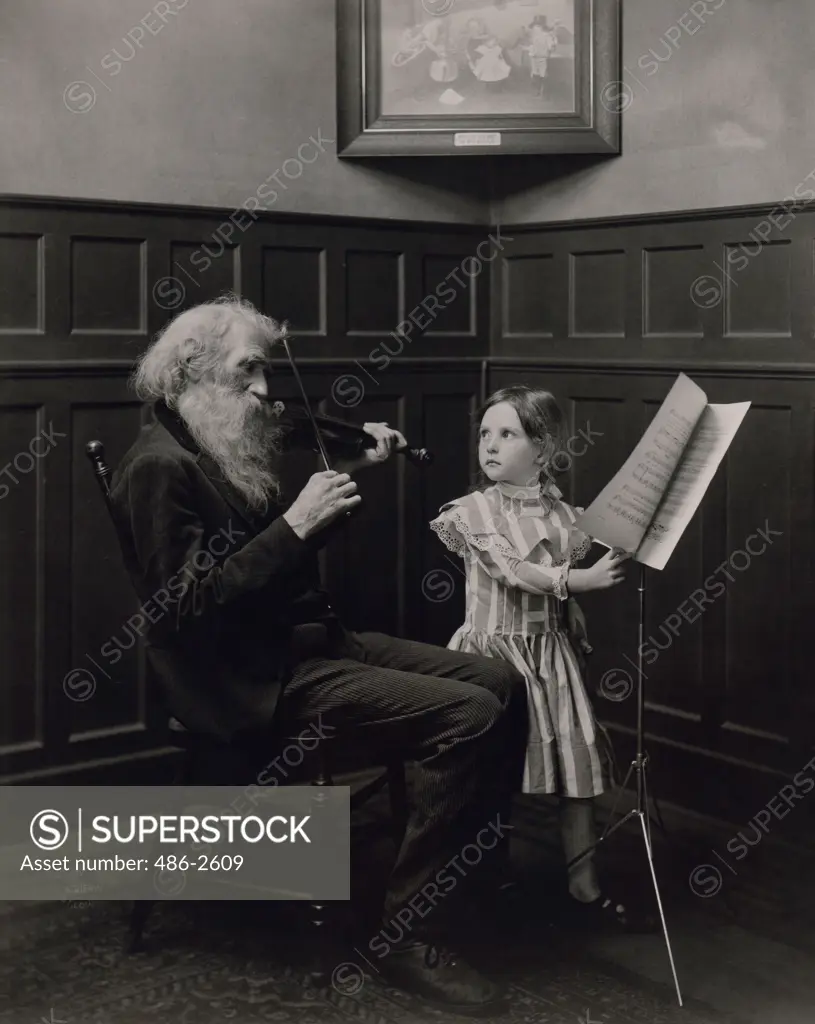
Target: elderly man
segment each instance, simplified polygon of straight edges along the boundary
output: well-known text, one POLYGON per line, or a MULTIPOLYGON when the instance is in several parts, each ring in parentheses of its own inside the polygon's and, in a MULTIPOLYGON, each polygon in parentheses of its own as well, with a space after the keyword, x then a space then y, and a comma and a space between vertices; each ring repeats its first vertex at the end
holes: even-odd
MULTIPOLYGON (((433 882, 482 828, 506 832, 512 792, 519 787, 524 744, 525 694, 520 676, 503 663, 378 634, 352 634, 343 629, 319 583, 316 553, 361 499, 349 472, 317 472, 293 500, 282 493, 278 474, 280 438, 267 387, 271 353, 283 329, 246 302, 233 298, 189 309, 169 324, 143 357, 133 379, 138 396, 155 402, 155 422, 145 428, 122 462, 113 481, 112 502, 126 563, 140 597, 163 595, 170 612, 159 619, 148 638, 148 653, 164 688, 170 709, 186 726, 260 752, 281 715, 288 727, 301 728, 324 713, 337 729, 336 741, 404 756, 417 764, 415 803, 390 881, 384 911, 389 950, 376 966, 393 981, 447 1007, 481 1007, 497 997, 495 986, 434 942, 426 927, 439 913, 428 913, 404 935, 394 916, 411 901, 446 892, 433 882)), ((385 460, 405 439, 385 424, 365 425, 378 442, 350 472, 385 460)))

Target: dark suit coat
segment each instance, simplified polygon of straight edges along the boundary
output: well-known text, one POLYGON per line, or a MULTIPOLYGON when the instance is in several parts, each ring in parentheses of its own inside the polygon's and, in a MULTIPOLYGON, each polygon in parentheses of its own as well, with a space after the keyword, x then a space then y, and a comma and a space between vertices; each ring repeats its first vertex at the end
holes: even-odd
POLYGON ((164 692, 169 710, 189 728, 228 740, 244 729, 256 729, 272 721, 282 687, 303 652, 302 636, 313 641, 315 654, 323 651, 325 643, 343 632, 320 587, 316 553, 332 529, 303 542, 282 517, 285 507, 274 505, 264 517, 251 512, 238 492, 225 481, 212 459, 200 451, 182 423, 163 403, 156 403, 156 421, 144 428, 112 478, 111 506, 127 570, 142 603, 148 654, 164 692))

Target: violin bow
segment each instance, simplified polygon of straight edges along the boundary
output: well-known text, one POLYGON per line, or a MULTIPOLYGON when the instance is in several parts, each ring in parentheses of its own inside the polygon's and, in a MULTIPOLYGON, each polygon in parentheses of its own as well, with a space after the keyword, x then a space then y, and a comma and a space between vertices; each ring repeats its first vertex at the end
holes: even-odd
POLYGON ((321 433, 312 410, 310 403, 287 339, 285 334, 281 340, 304 404, 305 409, 314 432, 320 455, 327 471, 331 471, 332 469, 321 433))

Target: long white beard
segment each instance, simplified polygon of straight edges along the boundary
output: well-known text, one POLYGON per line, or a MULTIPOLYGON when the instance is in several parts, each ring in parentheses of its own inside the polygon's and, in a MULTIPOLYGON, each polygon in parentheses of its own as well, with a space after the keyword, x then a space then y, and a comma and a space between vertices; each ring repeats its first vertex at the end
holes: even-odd
POLYGON ((178 400, 178 411, 194 440, 216 463, 229 483, 243 496, 251 509, 266 511, 270 498, 278 499, 280 495, 279 480, 273 469, 275 457, 280 451, 280 433, 269 406, 248 392, 238 392, 221 384, 209 382, 199 382, 186 390, 178 400))

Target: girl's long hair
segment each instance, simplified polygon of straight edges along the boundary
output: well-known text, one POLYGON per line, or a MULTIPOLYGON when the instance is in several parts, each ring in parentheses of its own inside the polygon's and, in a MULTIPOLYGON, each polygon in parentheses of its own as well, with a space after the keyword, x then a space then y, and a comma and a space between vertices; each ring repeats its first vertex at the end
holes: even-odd
MULTIPOLYGON (((477 411, 475 417, 476 451, 481 422, 488 409, 500 403, 509 403, 515 410, 523 429, 532 442, 539 446, 545 457, 539 478, 541 483, 555 479, 567 470, 572 459, 558 457, 565 449, 568 438, 563 414, 554 396, 546 390, 519 384, 496 390, 477 411)), ((492 484, 479 466, 477 477, 473 490, 481 490, 492 484)))

